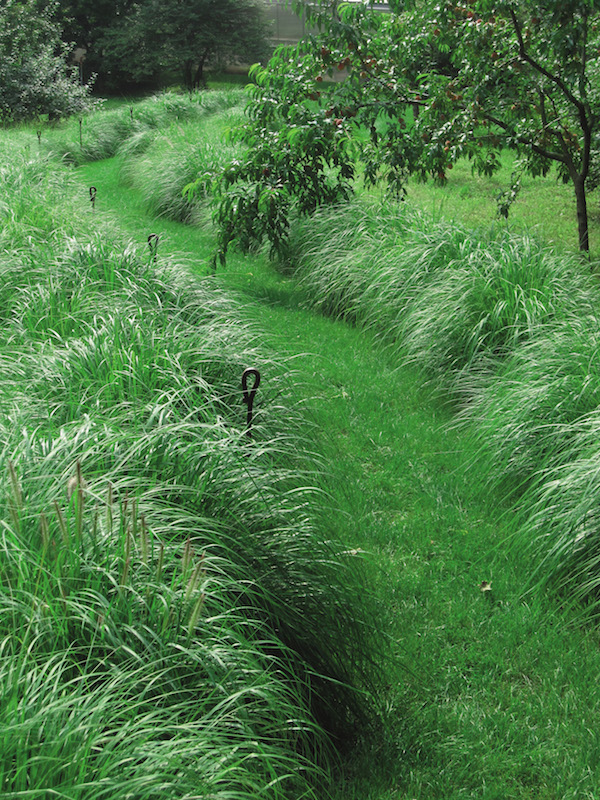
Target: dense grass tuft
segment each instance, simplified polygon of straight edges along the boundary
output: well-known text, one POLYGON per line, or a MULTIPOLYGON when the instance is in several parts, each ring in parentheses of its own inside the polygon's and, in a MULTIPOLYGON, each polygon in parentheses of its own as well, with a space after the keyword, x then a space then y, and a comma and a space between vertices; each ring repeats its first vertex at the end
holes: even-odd
POLYGON ((131 146, 139 152, 149 145, 159 130, 167 128, 170 124, 204 120, 216 112, 239 104, 243 93, 241 89, 224 89, 211 92, 199 92, 192 95, 164 92, 130 106, 124 105, 118 108, 94 113, 79 120, 72 119, 56 130, 44 131, 42 141, 52 155, 70 163, 77 164, 114 157, 119 149, 131 141, 131 146))
POLYGON ((125 182, 136 190, 144 201, 150 213, 183 222, 190 222, 198 219, 198 205, 204 198, 198 195, 191 202, 184 194, 185 187, 205 175, 207 187, 214 172, 225 168, 235 156, 237 148, 223 143, 223 130, 240 123, 243 118, 241 107, 242 97, 241 92, 238 97, 239 105, 216 112, 200 126, 193 122, 175 124, 165 128, 154 139, 151 144, 146 144, 144 154, 140 153, 142 138, 130 139, 119 149, 119 154, 123 159, 122 176, 125 182))
POLYGON ((595 511, 598 451, 594 441, 600 386, 597 358, 599 321, 597 290, 577 258, 557 255, 528 236, 482 234, 430 219, 406 205, 380 204, 362 202, 318 213, 310 222, 297 223, 294 238, 296 269, 310 303, 323 311, 376 330, 400 358, 417 364, 425 376, 454 400, 470 453, 473 477, 485 491, 496 489, 519 501, 521 525, 516 539, 529 557, 535 552, 537 588, 551 583, 566 588, 571 598, 586 599, 596 615, 600 602, 600 550, 595 511))
POLYGON ((314 487, 314 462, 284 363, 267 352, 235 301, 210 280, 193 280, 179 263, 151 256, 76 204, 72 173, 28 156, 23 148, 21 162, 5 168, 11 236, 2 232, 0 307, 2 354, 0 361, 0 427, 2 528, 0 534, 0 691, 7 700, 0 710, 0 792, 33 798, 47 792, 75 798, 206 796, 225 798, 325 796, 325 777, 339 742, 353 737, 370 712, 381 660, 376 618, 364 585, 363 562, 314 521, 322 499, 314 487), (246 434, 240 380, 246 366, 259 366, 263 376, 251 443, 246 434))
POLYGON ((467 230, 444 222, 436 222, 406 205, 356 202, 343 208, 322 211, 308 223, 298 223, 293 238, 298 274, 312 303, 323 311, 374 329, 387 341, 395 343, 404 358, 409 358, 428 374, 451 387, 464 391, 469 385, 469 374, 492 370, 521 342, 530 340, 543 325, 564 315, 573 305, 586 297, 578 264, 555 256, 528 237, 513 237, 502 233, 497 237, 467 230))

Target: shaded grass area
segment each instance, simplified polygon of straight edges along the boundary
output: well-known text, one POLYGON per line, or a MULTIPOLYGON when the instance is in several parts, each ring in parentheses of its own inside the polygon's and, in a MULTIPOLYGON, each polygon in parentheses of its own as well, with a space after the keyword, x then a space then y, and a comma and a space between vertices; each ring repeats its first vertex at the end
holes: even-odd
MULTIPOLYGON (((394 300, 407 298, 391 280, 390 250, 404 240, 389 224, 393 210, 382 227, 371 217, 372 252, 380 255, 381 277, 375 281, 357 252, 356 213, 350 224, 336 211, 339 225, 331 219, 309 224, 306 235, 314 243, 320 229, 325 244, 339 228, 340 237, 330 248, 353 270, 361 290, 337 291, 336 279, 323 273, 323 288, 299 290, 293 279, 276 273, 261 257, 235 258, 217 280, 242 297, 246 316, 259 321, 266 344, 291 358, 287 368, 301 379, 303 412, 314 423, 311 432, 314 447, 323 455, 322 486, 330 500, 318 507, 322 522, 336 531, 356 554, 377 567, 372 583, 385 604, 394 653, 387 677, 386 710, 380 731, 366 736, 335 778, 338 797, 375 800, 409 798, 593 798, 599 781, 596 678, 599 665, 598 634, 571 626, 550 596, 523 594, 530 577, 530 562, 507 549, 506 542, 516 529, 501 486, 484 486, 485 478, 468 469, 478 451, 453 424, 455 410, 469 384, 451 378, 452 404, 433 380, 449 362, 443 357, 429 388, 423 388, 423 371, 408 360, 384 329, 405 319, 405 307, 394 308, 394 300), (365 329, 359 301, 367 288, 371 290, 372 311, 365 329), (309 306, 314 302, 348 321, 317 316, 309 306), (491 591, 481 591, 483 581, 491 585, 491 591)), ((549 280, 539 303, 516 330, 500 313, 490 330, 506 344, 503 361, 514 342, 525 338, 553 312, 561 281, 549 280)), ((185 247, 193 269, 204 272, 211 238, 206 229, 168 227, 171 245, 185 247)), ((430 238, 427 253, 419 263, 443 270, 448 251, 460 255, 462 244, 439 221, 439 243, 430 238)), ((92 180, 103 167, 107 185, 118 177, 114 166, 90 165, 84 172, 92 180)), ((110 202, 133 204, 131 191, 114 182, 110 202)), ((409 287, 418 279, 414 255, 406 261, 409 287)), ((322 244, 314 247, 314 260, 332 267, 322 244)), ((131 230, 145 231, 148 223, 131 217, 131 230)), ((430 232, 427 218, 421 227, 411 218, 405 227, 430 232)), ((479 358, 478 387, 489 366, 479 358)), ((540 256, 541 274, 551 276, 545 257, 540 256)), ((531 311, 517 296, 515 306, 531 311)))

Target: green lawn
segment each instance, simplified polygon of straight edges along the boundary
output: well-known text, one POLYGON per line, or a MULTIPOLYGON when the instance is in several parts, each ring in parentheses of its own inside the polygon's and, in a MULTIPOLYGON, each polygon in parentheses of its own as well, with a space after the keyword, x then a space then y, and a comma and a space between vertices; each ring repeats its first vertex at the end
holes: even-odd
MULTIPOLYGON (((511 230, 532 232, 546 241, 566 250, 576 250, 578 246, 577 222, 574 192, 570 185, 557 181, 554 170, 545 178, 535 179, 527 176, 523 179, 521 191, 511 209, 507 221, 498 215, 497 196, 509 188, 515 157, 510 153, 504 153, 502 169, 492 178, 473 175, 468 161, 459 162, 448 174, 447 186, 442 187, 412 182, 408 190, 408 199, 417 203, 436 217, 440 215, 471 226, 490 226, 507 227, 511 230)), ((600 209, 597 192, 588 195, 589 230, 591 257, 597 261, 600 256, 600 209)))

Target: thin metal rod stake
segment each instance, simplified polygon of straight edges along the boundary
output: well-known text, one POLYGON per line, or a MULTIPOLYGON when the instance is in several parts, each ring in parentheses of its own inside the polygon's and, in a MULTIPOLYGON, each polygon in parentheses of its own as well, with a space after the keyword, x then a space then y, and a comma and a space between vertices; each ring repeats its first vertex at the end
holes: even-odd
POLYGON ((92 210, 95 210, 95 203, 96 199, 97 189, 94 185, 89 188, 90 201, 92 206, 92 210))
POLYGON ((254 368, 247 368, 242 375, 243 402, 247 405, 247 412, 246 433, 250 439, 252 435, 253 405, 256 393, 259 386, 261 377, 259 371, 254 368), (248 390, 248 377, 254 377, 254 385, 248 390))

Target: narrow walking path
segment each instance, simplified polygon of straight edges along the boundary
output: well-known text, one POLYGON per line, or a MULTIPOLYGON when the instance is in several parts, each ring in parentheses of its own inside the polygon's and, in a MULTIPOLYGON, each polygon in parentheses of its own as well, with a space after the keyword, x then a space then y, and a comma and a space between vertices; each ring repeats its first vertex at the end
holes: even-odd
MULTIPOLYGON (((329 466, 323 484, 332 497, 332 515, 323 523, 351 547, 361 549, 377 568, 373 589, 385 603, 397 663, 390 676, 386 719, 394 745, 384 749, 376 736, 341 780, 340 798, 362 800, 482 798, 591 798, 600 778, 600 702, 595 688, 600 670, 598 635, 570 629, 551 618, 551 604, 522 600, 526 565, 521 565, 503 548, 502 510, 496 499, 474 495, 465 466, 460 435, 448 429, 449 414, 434 394, 420 386, 418 376, 383 349, 371 335, 340 322, 325 319, 304 308, 297 288, 259 258, 235 259, 218 280, 247 299, 247 314, 254 318, 269 346, 289 357, 307 394, 305 410, 314 427, 314 446, 329 466), (491 593, 479 590, 483 581, 492 583, 491 593)), ((143 242, 149 233, 160 233, 163 253, 180 253, 191 269, 202 273, 212 233, 148 217, 133 193, 118 183, 118 163, 111 161, 81 167, 81 179, 98 187, 97 214, 113 214, 132 238, 143 242)))

